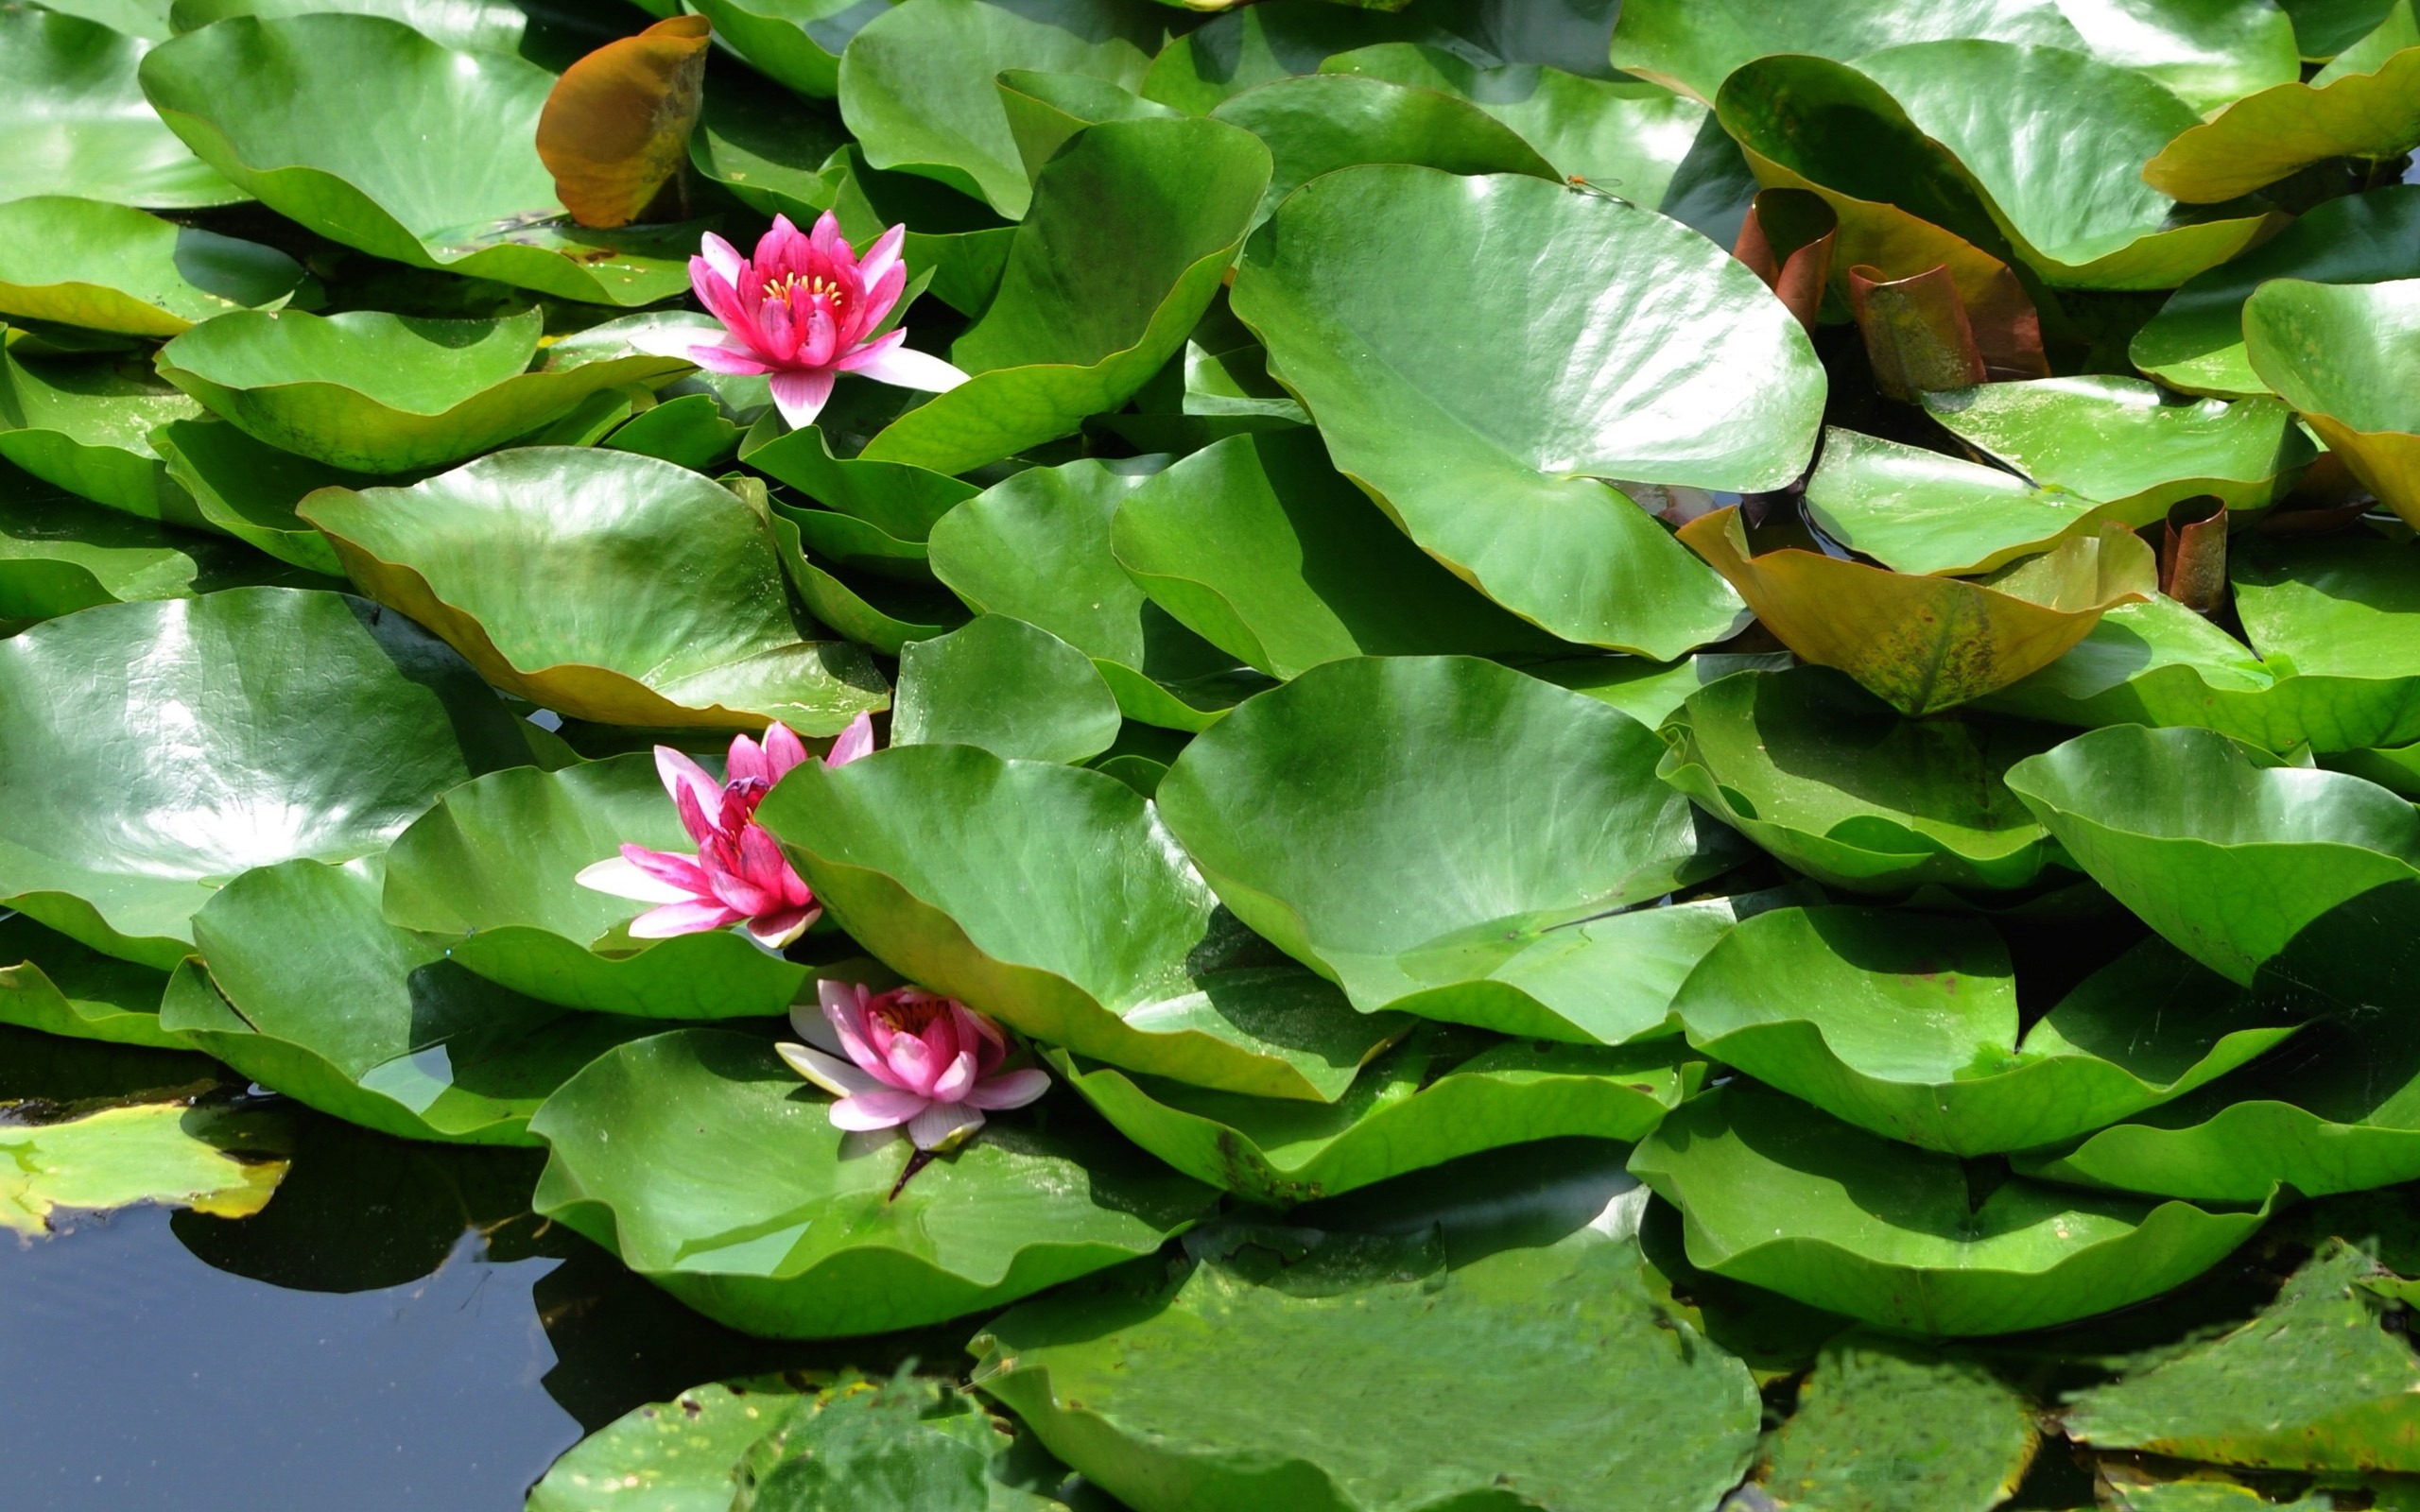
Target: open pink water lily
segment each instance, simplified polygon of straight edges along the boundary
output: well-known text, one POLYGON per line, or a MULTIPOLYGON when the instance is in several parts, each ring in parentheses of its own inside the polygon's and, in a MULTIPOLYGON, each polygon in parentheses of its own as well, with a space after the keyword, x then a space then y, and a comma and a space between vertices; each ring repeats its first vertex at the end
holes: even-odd
MULTIPOLYGON (((578 874, 579 885, 613 895, 660 904, 631 921, 628 931, 635 938, 664 938, 742 924, 759 944, 775 951, 793 941, 821 916, 813 893, 753 816, 764 795, 781 777, 808 759, 804 743, 778 721, 768 728, 762 745, 745 735, 735 736, 728 752, 726 781, 718 782, 694 759, 666 746, 655 747, 656 768, 699 851, 692 857, 625 843, 618 856, 596 863, 578 874)), ((860 713, 835 742, 824 765, 837 767, 868 754, 873 748, 871 717, 860 713)))
POLYGON ((904 291, 908 272, 900 255, 906 229, 897 225, 882 232, 859 258, 828 211, 805 235, 779 215, 751 258, 742 258, 729 241, 708 232, 690 266, 694 292, 729 333, 721 345, 689 348, 688 356, 710 371, 737 375, 769 374, 774 404, 793 428, 811 424, 829 398, 838 372, 853 372, 897 387, 946 392, 969 376, 941 358, 906 348, 904 328, 874 335, 904 291))
POLYGON ((820 1012, 802 1004, 791 1011, 792 1025, 810 1045, 781 1043, 778 1053, 801 1075, 838 1099, 828 1109, 832 1125, 846 1131, 874 1131, 905 1125, 916 1148, 938 1151, 957 1144, 985 1122, 985 1113, 1031 1104, 1048 1089, 1049 1076, 1039 1069, 1002 1070, 1009 1045, 998 1025, 955 1000, 909 986, 874 995, 865 985, 824 980, 818 982, 820 1012))

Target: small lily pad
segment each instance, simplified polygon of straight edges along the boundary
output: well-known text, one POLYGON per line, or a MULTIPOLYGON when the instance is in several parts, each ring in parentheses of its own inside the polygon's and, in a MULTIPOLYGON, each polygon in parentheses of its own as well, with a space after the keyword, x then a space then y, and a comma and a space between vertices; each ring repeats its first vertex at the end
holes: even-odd
POLYGON ((0 1123, 0 1228, 24 1237, 43 1235, 59 1217, 79 1211, 108 1211, 146 1203, 186 1208, 225 1218, 245 1218, 266 1207, 286 1169, 291 1129, 285 1118, 268 1110, 204 1108, 180 1102, 117 1106, 57 1124, 28 1125, 0 1123))
POLYGON ((1900 1339, 1860 1332, 1827 1344, 1814 1370, 1799 1391, 1797 1406, 1775 1437, 1763 1485, 1786 1505, 1812 1512, 1989 1512, 2014 1495, 2040 1446, 2042 1431, 2032 1405, 1980 1362, 1945 1355, 1900 1339))
POLYGON ((0 202, 0 315, 52 321, 86 329, 149 336, 171 336, 221 314, 247 308, 272 308, 283 303, 303 275, 301 265, 274 249, 168 221, 130 207, 64 196, 37 196, 0 202))

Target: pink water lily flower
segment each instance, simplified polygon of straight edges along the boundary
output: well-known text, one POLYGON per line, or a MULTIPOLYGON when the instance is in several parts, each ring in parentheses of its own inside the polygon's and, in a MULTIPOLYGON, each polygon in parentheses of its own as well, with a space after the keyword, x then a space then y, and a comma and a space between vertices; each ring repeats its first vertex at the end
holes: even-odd
POLYGON ((774 404, 793 428, 811 424, 829 398, 838 373, 852 372, 902 387, 946 392, 969 376, 944 360, 906 348, 904 328, 874 335, 904 291, 908 273, 901 255, 906 228, 895 225, 880 234, 860 259, 827 211, 804 236, 786 216, 778 216, 749 260, 720 236, 707 233, 690 266, 694 292, 729 333, 721 345, 689 348, 688 357, 713 372, 735 375, 769 374, 774 404))
POLYGON ((906 1125, 916 1148, 929 1151, 949 1148, 985 1123, 985 1112, 1025 1107, 1046 1091, 1050 1077, 1040 1069, 1001 1070, 1010 1047, 994 1022, 950 998, 908 986, 875 995, 862 984, 822 980, 818 983, 820 1013, 801 1004, 790 1015, 794 1029, 812 1045, 783 1043, 776 1048, 798 1074, 837 1098, 828 1110, 833 1126, 856 1133, 906 1125))
MULTIPOLYGON (((741 922, 759 944, 776 951, 796 939, 821 913, 812 892, 753 816, 765 793, 788 771, 808 759, 804 745, 794 732, 777 721, 768 728, 762 745, 745 735, 734 737, 727 758, 727 780, 718 783, 696 760, 668 747, 655 747, 657 771, 699 852, 694 858, 626 843, 618 855, 579 871, 577 882, 595 890, 661 905, 632 919, 628 931, 633 937, 650 939, 717 930, 741 922)), ((871 717, 861 713, 840 735, 823 761, 834 768, 864 756, 873 748, 871 717)))

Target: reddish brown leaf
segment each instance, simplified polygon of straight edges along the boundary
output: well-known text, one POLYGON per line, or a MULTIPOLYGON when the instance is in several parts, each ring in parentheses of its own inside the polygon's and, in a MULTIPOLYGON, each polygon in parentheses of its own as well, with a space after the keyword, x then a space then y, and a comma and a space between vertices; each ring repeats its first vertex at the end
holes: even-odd
POLYGON ((2162 593, 2204 615, 2214 613, 2223 601, 2227 585, 2226 567, 2229 510, 2219 496, 2204 494, 2179 501, 2168 510, 2159 559, 2162 593))
POLYGON ((1812 191, 1786 187, 1762 190, 1754 197, 1735 244, 1734 255, 1759 276, 1811 335, 1828 282, 1839 221, 1831 206, 1812 191))
POLYGON ((1850 268, 1848 284, 1853 310, 1866 344, 1876 386, 1889 398, 1912 403, 1920 393, 1970 387, 1986 382, 1987 374, 1964 304, 1946 266, 1938 265, 1914 276, 1893 279, 1868 265, 1850 268))
POLYGON ((636 36, 617 40, 581 59, 563 73, 548 98, 537 128, 536 149, 556 181, 558 197, 581 226, 617 228, 637 219, 686 161, 688 140, 699 116, 710 24, 700 16, 680 16, 655 24, 636 36))

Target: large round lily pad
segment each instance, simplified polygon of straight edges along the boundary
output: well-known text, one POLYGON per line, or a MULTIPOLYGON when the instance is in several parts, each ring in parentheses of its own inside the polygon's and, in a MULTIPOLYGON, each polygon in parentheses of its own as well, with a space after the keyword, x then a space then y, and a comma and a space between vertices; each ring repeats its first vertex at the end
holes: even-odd
POLYGON ((392 261, 508 283, 576 301, 643 305, 684 290, 694 229, 651 227, 590 232, 570 222, 534 145, 537 120, 555 80, 544 69, 510 54, 453 50, 396 20, 364 14, 308 14, 282 19, 233 16, 164 43, 143 60, 142 90, 161 118, 210 165, 281 214, 332 239, 392 261))
POLYGON ((1973 918, 1923 919, 1872 908, 1778 909, 1742 921, 1706 954, 1673 1004, 1694 1044, 1713 1057, 1865 1129, 1926 1148, 1970 1156, 2050 1144, 2115 1122, 2222 1075, 2293 1034, 2300 1016, 2220 983, 2164 945, 2148 945, 2103 971, 2020 1035, 2016 984, 2004 945, 1987 923, 1973 918))
POLYGON ((0 201, 36 196, 67 195, 159 209, 186 209, 235 203, 251 197, 192 153, 146 106, 136 72, 148 43, 90 20, 27 4, 0 11, 0 201))
POLYGON ((1052 1452, 1139 1512, 1369 1512, 1494 1503, 1605 1512, 1636 1507, 1709 1507, 1739 1477, 1753 1454, 1759 1409, 1748 1368, 1653 1301, 1633 1244, 1585 1229, 1553 1246, 1502 1248, 1447 1270, 1434 1241, 1333 1238, 1303 1256, 1297 1237, 1280 1230, 1261 1246, 1244 1229, 1173 1280, 1140 1270, 1010 1312, 975 1340, 977 1387, 1012 1409, 1052 1452))
POLYGON ((827 1119, 828 1097, 801 1081, 763 1040, 711 1029, 656 1035, 604 1054, 566 1084, 531 1123, 553 1151, 534 1199, 537 1209, 614 1251, 625 1263, 711 1317, 748 1332, 787 1338, 881 1333, 977 1312, 1151 1250, 1206 1208, 1210 1190, 1123 1151, 1116 1143, 1023 1115, 995 1115, 967 1145, 908 1173, 913 1145, 896 1134, 845 1135, 827 1119))
POLYGON ((1278 969, 1232 970, 1241 932, 1217 915, 1215 901, 1150 803, 1114 777, 1054 764, 1003 760, 975 746, 901 746, 835 769, 807 763, 777 784, 757 812, 838 921, 868 950, 908 979, 955 997, 1038 1039, 1135 1071, 1256 1096, 1333 1099, 1374 1050, 1400 1031, 1400 1019, 1361 1017, 1308 973, 1278 969), (1118 927, 1099 927, 1101 900, 1117 899, 1118 927))
POLYGON ((1829 668, 1799 667, 1725 677, 1692 694, 1661 728, 1669 748, 1658 775, 1790 866, 1834 887, 1888 894, 1926 884, 1994 889, 2026 886, 2061 859, 2048 833, 2000 781, 2010 764, 2055 745, 2065 732, 2031 723, 1942 716, 1910 720, 1829 668))
POLYGON ((2408 523, 2420 522, 2420 278, 2369 284, 2341 284, 2277 279, 2257 287, 2243 307, 2245 355, 2263 381, 2299 412, 2360 482, 2408 523))
POLYGON ((888 691, 860 646, 817 639, 793 612, 769 521, 730 490, 672 462, 612 450, 537 447, 494 454, 407 489, 322 490, 305 501, 302 517, 327 534, 358 586, 436 628, 497 685, 567 715, 625 724, 735 728, 780 720, 804 734, 835 734, 858 713, 885 706, 888 691), (528 592, 539 581, 580 585, 579 591, 528 592))
POLYGON ((480 773, 529 760, 517 722, 458 657, 403 617, 349 595, 256 587, 187 600, 100 606, 40 626, 0 644, 0 704, 45 715, 0 721, 0 767, 11 799, 0 808, 0 900, 97 949, 166 970, 191 950, 191 918, 221 882, 248 868, 303 855, 336 862, 379 850, 447 788, 480 773))
POLYGON ((580 869, 616 855, 624 843, 683 853, 695 850, 648 754, 636 753, 548 772, 527 766, 497 772, 455 788, 400 836, 388 854, 383 907, 390 924, 448 939, 450 957, 482 975, 540 1000, 599 1011, 665 1019, 711 1019, 784 1013, 805 984, 807 969, 772 955, 730 930, 655 940, 632 939, 624 929, 642 905, 578 885, 580 869))
POLYGON ((1799 1301, 1910 1332, 1956 1336, 2015 1332, 2108 1312, 2162 1293, 2217 1263, 2261 1227, 2267 1211, 2237 1211, 2084 1193, 2012 1177, 1995 1185, 1957 1158, 1899 1144, 1853 1127, 1776 1093, 1738 1086, 1703 1093, 1676 1109, 1633 1154, 1630 1169, 1682 1211, 1687 1258, 1703 1270, 1775 1291, 1799 1301))
POLYGON ((303 275, 301 265, 274 249, 165 220, 127 206, 60 195, 33 197, 0 202, 0 315, 41 319, 89 329, 151 336, 171 336, 222 313, 281 305, 303 275))
POLYGON ((1270 369, 1319 422, 1339 470, 1371 492, 1421 545, 1507 608, 1561 637, 1668 658, 1731 632, 1739 620, 1736 596, 1614 486, 1615 479, 1743 490, 1781 487, 1802 472, 1812 451, 1825 384, 1803 329, 1750 271, 1695 234, 1655 214, 1525 175, 1464 179, 1417 166, 1370 165, 1330 173, 1297 191, 1249 244, 1234 287, 1234 310, 1269 348, 1270 369))
POLYGON ((223 886, 195 919, 195 936, 211 966, 191 959, 178 967, 162 1007, 161 1025, 235 1068, 243 1076, 327 1113, 397 1137, 480 1144, 533 1144, 526 1125, 542 1102, 565 1079, 610 1047, 653 1028, 643 1021, 572 1012, 514 994, 447 960, 442 941, 399 930, 381 918, 379 867, 375 857, 337 867, 303 859, 253 869, 223 886))
POLYGON ((1364 1012, 1391 1008, 1564 1041, 1618 1043, 1664 1026, 1671 984, 1647 961, 1700 954, 1724 922, 1661 909, 1623 912, 1724 868, 1737 853, 1679 793, 1651 780, 1663 746, 1647 727, 1606 705, 1489 662, 1460 658, 1389 658, 1330 662, 1244 705, 1188 746, 1157 791, 1168 825, 1229 907, 1268 938, 1340 984, 1364 1012))
POLYGON ((683 359, 635 355, 528 369, 544 324, 542 311, 497 321, 421 320, 364 309, 323 318, 302 312, 230 315, 175 338, 157 358, 162 374, 239 428, 280 450, 360 472, 388 473, 451 465, 556 420, 601 390, 667 377, 690 367, 683 359))

